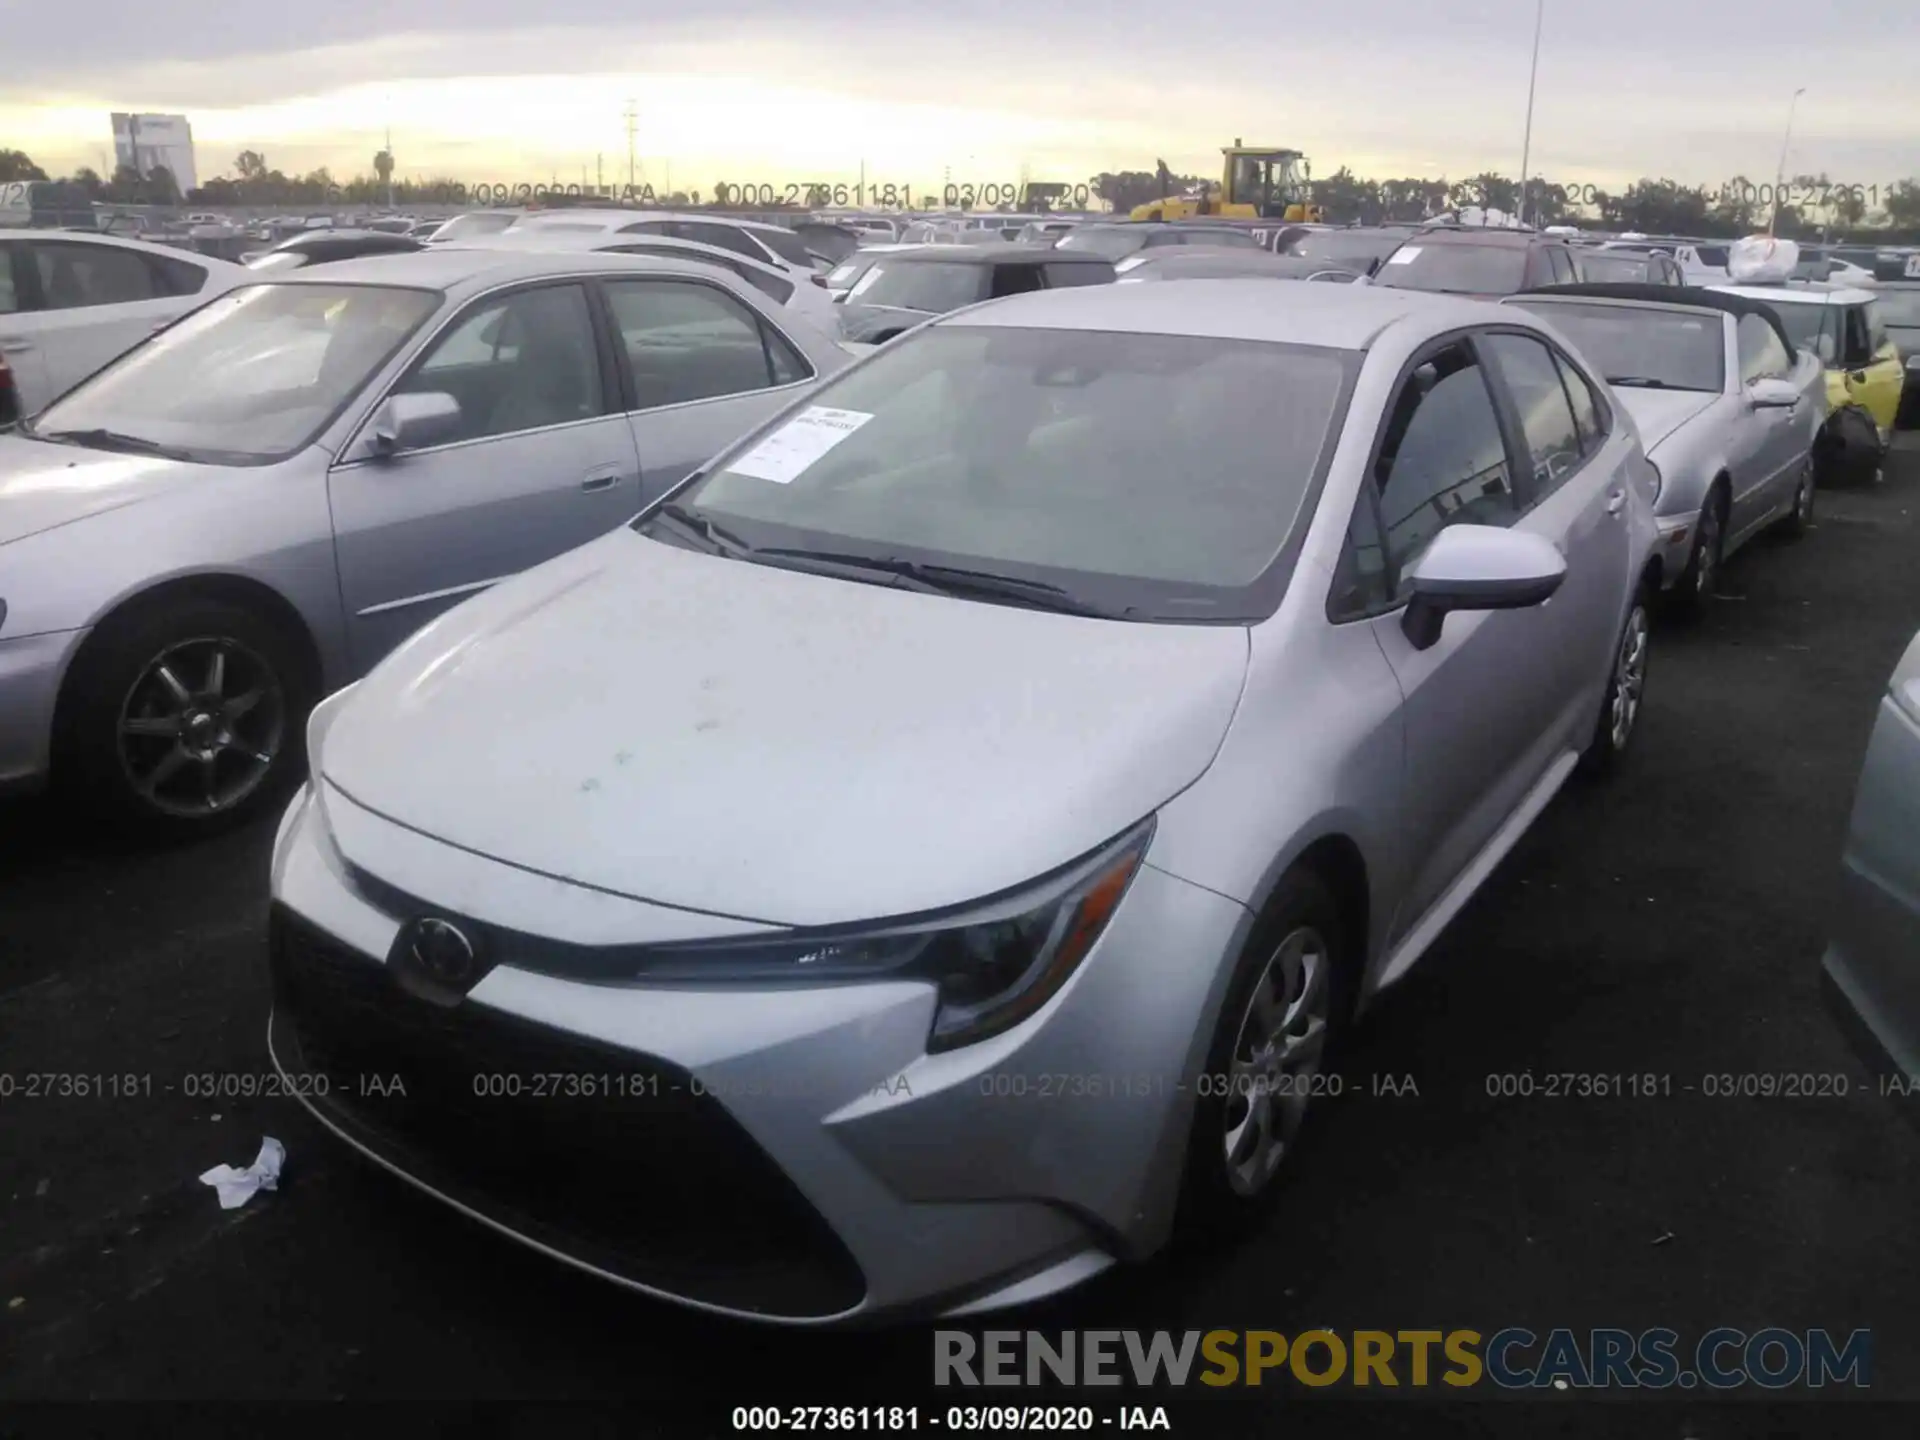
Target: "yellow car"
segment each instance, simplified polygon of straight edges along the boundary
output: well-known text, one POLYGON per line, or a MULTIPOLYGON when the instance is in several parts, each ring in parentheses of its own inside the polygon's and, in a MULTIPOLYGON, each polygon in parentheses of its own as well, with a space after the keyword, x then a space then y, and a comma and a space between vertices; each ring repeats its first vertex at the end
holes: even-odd
MULTIPOLYGON (((1882 454, 1889 443, 1900 408, 1906 373, 1904 362, 1886 328, 1877 295, 1869 290, 1812 282, 1791 282, 1779 284, 1721 285, 1711 288, 1768 302, 1798 346, 1814 352, 1825 366, 1829 409, 1835 417, 1853 407, 1870 419, 1882 454)), ((1842 426, 1830 420, 1830 428, 1836 436, 1844 433, 1842 426)))

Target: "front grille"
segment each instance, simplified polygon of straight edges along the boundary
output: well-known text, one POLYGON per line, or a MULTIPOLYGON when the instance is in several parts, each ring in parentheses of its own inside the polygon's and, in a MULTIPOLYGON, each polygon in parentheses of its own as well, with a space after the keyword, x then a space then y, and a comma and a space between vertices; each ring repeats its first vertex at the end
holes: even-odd
POLYGON ((442 1008, 406 993, 379 964, 276 905, 269 928, 275 999, 274 1044, 281 1063, 336 1125, 408 1174, 529 1238, 635 1283, 726 1308, 799 1318, 825 1316, 851 1309, 866 1293, 863 1278, 843 1244, 788 1178, 711 1096, 694 1093, 688 1073, 661 1061, 551 1029, 472 1002, 442 1008))

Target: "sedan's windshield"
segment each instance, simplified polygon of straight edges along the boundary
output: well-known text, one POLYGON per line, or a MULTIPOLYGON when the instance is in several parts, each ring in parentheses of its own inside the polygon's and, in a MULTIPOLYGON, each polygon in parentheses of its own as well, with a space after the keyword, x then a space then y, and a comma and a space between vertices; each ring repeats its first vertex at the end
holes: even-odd
POLYGON ((1642 283, 1652 279, 1653 263, 1652 257, 1622 252, 1589 251, 1577 254, 1576 264, 1582 278, 1589 282, 1624 283, 1642 283))
POLYGON ((1145 245, 1153 232, 1144 228, 1107 227, 1095 226, 1071 230, 1057 242, 1056 248, 1061 250, 1084 251, 1112 260, 1117 260, 1130 255, 1145 245))
POLYGON ((176 450, 214 462, 249 463, 279 458, 303 448, 441 303, 440 293, 394 287, 284 283, 249 285, 223 295, 134 350, 48 408, 33 423, 33 433, 49 439, 79 432, 110 432, 125 442, 176 450))
POLYGON ((849 299, 864 304, 910 309, 939 315, 974 303, 985 297, 990 267, 966 262, 882 262, 875 265, 849 295, 849 299))
POLYGON ((1719 311, 1695 314, 1638 307, 1544 301, 1526 306, 1562 332, 1587 361, 1612 384, 1719 393, 1724 387, 1724 324, 1719 311))
POLYGON ((1480 295, 1508 295, 1520 291, 1524 285, 1526 251, 1518 246, 1463 243, 1426 244, 1415 242, 1401 245, 1381 264, 1373 279, 1377 285, 1426 291, 1480 295))
POLYGON ((1396 248, 1406 237, 1398 233, 1376 234, 1359 234, 1337 231, 1309 231, 1295 239, 1287 250, 1289 254, 1339 265, 1364 269, 1396 248))
POLYGON ((726 455, 713 473, 680 496, 681 517, 691 513, 750 545, 945 566, 1058 590, 1083 608, 1173 620, 1257 619, 1255 592, 1291 536, 1339 423, 1356 352, 1179 336, 955 326, 922 331, 821 389, 808 407, 726 455))

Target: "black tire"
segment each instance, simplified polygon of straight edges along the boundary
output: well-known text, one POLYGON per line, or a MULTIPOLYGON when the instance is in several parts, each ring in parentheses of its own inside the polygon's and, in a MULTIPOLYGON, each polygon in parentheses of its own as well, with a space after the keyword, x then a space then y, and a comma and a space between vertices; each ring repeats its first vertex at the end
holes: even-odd
POLYGON ((1666 608, 1674 617, 1697 618, 1715 592, 1724 556, 1728 502, 1726 489, 1716 481, 1696 520, 1694 540, 1686 566, 1666 595, 1666 608))
POLYGON ((56 716, 55 779, 117 835, 144 840, 185 840, 215 833, 250 818, 286 794, 304 771, 304 725, 319 688, 303 646, 278 623, 245 605, 207 596, 183 596, 112 616, 89 638, 63 688, 56 716), (226 704, 216 706, 208 691, 217 676, 226 704))
POLYGON ((1202 1244, 1239 1231, 1262 1214, 1314 1108, 1315 1076, 1331 1076, 1330 1064, 1351 1011, 1356 966, 1333 894, 1317 874, 1303 868, 1286 874, 1270 899, 1239 958, 1208 1048, 1205 1068, 1197 1082, 1177 1224, 1182 1241, 1202 1244), (1325 1007, 1318 1012, 1320 1041, 1317 1063, 1282 1086, 1276 1082, 1267 1089, 1274 1124, 1285 1136, 1273 1168, 1255 1176, 1250 1188, 1235 1181, 1227 1143, 1228 1124, 1246 1117, 1254 1097, 1234 1079, 1236 1050, 1243 1049, 1256 992, 1290 939, 1304 932, 1317 939, 1320 958, 1318 978, 1325 1007))
POLYGON ((1790 538, 1797 539, 1804 537, 1812 527, 1816 500, 1817 482, 1813 457, 1810 452, 1796 480, 1796 488, 1789 512, 1778 523, 1779 531, 1790 538))
POLYGON ((1648 588, 1643 585, 1635 596, 1610 659, 1608 680, 1591 740, 1581 758, 1581 771, 1594 778, 1610 775, 1618 769, 1637 732, 1643 707, 1650 633, 1648 588), (1637 683, 1632 689, 1623 727, 1618 706, 1627 675, 1629 647, 1638 638, 1637 683))

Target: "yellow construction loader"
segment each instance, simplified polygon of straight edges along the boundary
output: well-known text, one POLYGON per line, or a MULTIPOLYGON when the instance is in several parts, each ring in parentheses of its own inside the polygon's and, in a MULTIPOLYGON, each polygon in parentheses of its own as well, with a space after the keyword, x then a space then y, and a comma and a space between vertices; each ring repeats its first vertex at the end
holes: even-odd
POLYGON ((1264 147, 1245 147, 1237 137, 1233 145, 1222 149, 1225 160, 1221 184, 1206 186, 1198 196, 1166 197, 1135 207, 1130 217, 1137 221, 1172 221, 1204 216, 1229 219, 1267 219, 1298 223, 1322 222, 1323 208, 1307 199, 1309 184, 1302 174, 1306 157, 1298 150, 1264 147))

